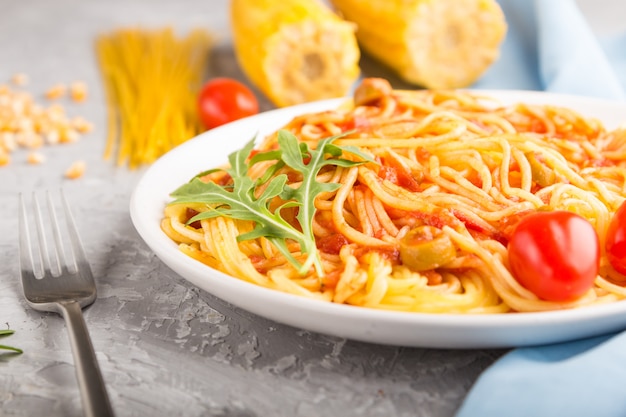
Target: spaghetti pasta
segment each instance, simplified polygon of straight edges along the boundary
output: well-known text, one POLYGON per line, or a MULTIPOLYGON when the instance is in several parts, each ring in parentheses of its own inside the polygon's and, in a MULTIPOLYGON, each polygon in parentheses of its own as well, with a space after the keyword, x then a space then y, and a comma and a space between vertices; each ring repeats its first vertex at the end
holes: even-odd
MULTIPOLYGON (((312 267, 301 274, 283 253, 264 237, 249 239, 236 238, 254 230, 254 222, 220 216, 189 222, 198 213, 214 210, 216 205, 174 202, 166 207, 161 229, 188 255, 226 273, 255 284, 306 297, 370 308, 417 312, 483 314, 556 310, 617 301, 626 297, 625 278, 613 270, 602 253, 600 271, 592 289, 578 299, 565 302, 544 301, 520 284, 513 275, 508 264, 507 242, 517 221, 526 214, 539 210, 569 210, 587 219, 596 230, 603 246, 611 216, 625 199, 626 162, 622 157, 626 149, 626 129, 608 130, 598 121, 561 107, 529 104, 501 105, 486 97, 464 91, 394 90, 383 80, 364 79, 353 100, 334 110, 299 116, 283 127, 312 149, 330 135, 342 135, 332 143, 345 149, 357 149, 371 157, 370 162, 350 166, 328 165, 317 174, 317 182, 338 184, 336 189, 316 195, 312 228, 323 269, 321 273, 312 267), (442 246, 420 248, 426 256, 417 269, 408 259, 403 239, 423 228, 453 246, 452 257, 442 255, 442 246)), ((267 174, 275 160, 252 164, 249 174, 254 180, 267 174)), ((206 174, 201 181, 225 185, 233 180, 222 170, 206 174)), ((278 150, 278 132, 265 137, 254 152, 278 150)), ((302 176, 287 166, 272 174, 286 173, 289 185, 297 188, 302 176)), ((293 259, 304 259, 303 247, 290 240, 286 246, 293 259)), ((276 197, 274 211, 285 202, 276 197)), ((343 158, 359 159, 344 152, 343 158)))
POLYGON ((195 106, 197 92, 201 86, 212 39, 206 31, 199 29, 194 30, 184 37, 177 37, 171 27, 157 30, 133 29, 121 29, 99 36, 96 43, 96 50, 104 82, 108 116, 108 133, 104 156, 106 160, 116 155, 115 161, 117 165, 127 164, 131 169, 151 162, 177 145, 195 136, 203 131, 195 106))

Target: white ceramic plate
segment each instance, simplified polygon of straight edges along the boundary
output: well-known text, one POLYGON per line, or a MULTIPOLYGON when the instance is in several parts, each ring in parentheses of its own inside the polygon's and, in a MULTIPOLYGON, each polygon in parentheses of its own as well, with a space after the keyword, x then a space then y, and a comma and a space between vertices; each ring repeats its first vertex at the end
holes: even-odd
MULTIPOLYGON (((626 302, 566 311, 476 316, 446 314, 442 315, 385 311, 328 303, 304 298, 256 286, 214 270, 184 255, 160 229, 160 221, 170 193, 199 172, 223 164, 229 153, 239 148, 256 134, 267 134, 281 127, 295 115, 334 108, 342 101, 337 99, 311 103, 259 114, 206 132, 167 153, 150 167, 139 182, 132 196, 130 207, 131 218, 138 232, 148 245, 164 263, 194 285, 234 305, 275 321, 308 330, 356 340, 385 344, 437 348, 487 348, 520 346, 553 343, 602 334, 626 328, 626 302)), ((508 103, 518 102, 563 105, 579 111, 583 114, 601 119, 610 129, 626 121, 626 104, 571 96, 532 92, 508 91, 480 91, 508 103)))

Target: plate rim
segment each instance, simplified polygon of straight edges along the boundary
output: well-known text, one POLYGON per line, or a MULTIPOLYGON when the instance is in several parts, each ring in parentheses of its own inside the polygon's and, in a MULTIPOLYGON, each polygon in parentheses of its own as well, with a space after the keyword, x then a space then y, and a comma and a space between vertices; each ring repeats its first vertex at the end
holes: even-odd
MULTIPOLYGON (((340 97, 271 110, 236 121, 202 133, 169 151, 147 168, 135 186, 129 204, 131 221, 142 239, 164 264, 193 285, 237 307, 277 322, 307 330, 365 342, 418 347, 451 348, 489 348, 523 346, 564 341, 611 332, 626 327, 626 301, 576 309, 526 313, 472 315, 449 313, 423 313, 392 311, 338 304, 307 298, 262 287, 231 276, 193 260, 178 250, 174 242, 162 233, 158 224, 148 223, 142 213, 145 209, 145 199, 153 182, 162 176, 162 169, 175 162, 177 157, 193 150, 208 147, 203 142, 239 129, 250 130, 247 126, 263 122, 278 128, 296 115, 336 107, 349 97, 340 97), (597 331, 577 331, 546 333, 545 331, 568 325, 598 323, 597 331), (303 312, 313 313, 340 321, 340 325, 321 325, 299 317, 303 312), (426 340, 418 334, 394 335, 398 328, 426 332, 430 338, 426 340), (517 336, 510 330, 531 328, 539 330, 538 336, 524 335, 517 336), (479 336, 485 333, 502 332, 502 337, 485 340, 479 336), (233 294, 241 295, 260 302, 243 301, 233 294), (297 310, 293 316, 280 309, 297 310), (477 332, 478 338, 467 339, 472 332, 477 332), (448 335, 448 331, 461 332, 460 336, 448 335), (622 313, 624 320, 615 320, 622 313), (207 277, 198 279, 204 273, 207 277)), ((626 102, 566 94, 558 94, 540 91, 510 90, 465 89, 471 93, 493 97, 505 101, 556 103, 575 103, 599 107, 622 108, 626 123, 626 102)), ((163 190, 162 207, 168 200, 172 190, 163 190)), ((222 150, 221 154, 225 162, 227 152, 222 150)), ((242 146, 246 139, 241 139, 238 143, 242 146)))

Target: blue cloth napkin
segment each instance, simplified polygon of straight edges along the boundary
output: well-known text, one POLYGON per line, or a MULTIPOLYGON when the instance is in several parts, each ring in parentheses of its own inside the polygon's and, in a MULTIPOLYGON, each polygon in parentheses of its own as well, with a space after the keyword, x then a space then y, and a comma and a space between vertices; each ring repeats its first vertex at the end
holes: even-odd
MULTIPOLYGON (((551 345, 515 349, 498 360, 479 377, 458 411, 456 417, 549 417, 558 416, 611 417, 626 416, 626 332, 622 333, 551 345)), ((626 34, 608 39, 596 38, 575 3, 570 0, 500 0, 510 28, 502 48, 500 58, 473 88, 540 90, 619 100, 626 100, 626 34)))
POLYGON ((506 89, 539 90, 621 100, 626 99, 626 33, 606 39, 596 39, 584 17, 573 0, 499 0, 506 17, 508 26, 507 36, 501 48, 501 57, 472 87, 484 89, 506 89))

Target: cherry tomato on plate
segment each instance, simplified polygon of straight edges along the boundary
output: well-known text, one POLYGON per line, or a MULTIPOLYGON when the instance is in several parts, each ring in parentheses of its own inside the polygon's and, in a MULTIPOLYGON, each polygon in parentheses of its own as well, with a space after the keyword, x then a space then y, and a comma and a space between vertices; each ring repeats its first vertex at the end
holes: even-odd
POLYGON ((567 211, 539 211, 523 217, 515 228, 508 245, 509 263, 514 276, 520 284, 544 300, 560 302, 573 300, 581 296, 591 288, 599 270, 600 246, 598 235, 592 225, 583 217, 567 211))
POLYGON ((244 84, 236 80, 223 77, 219 77, 208 81, 200 90, 198 98, 198 108, 200 118, 207 129, 211 129, 247 116, 253 115, 259 113, 259 106, 257 98, 251 90, 244 84))
POLYGON ((612 218, 607 231, 605 247, 608 259, 612 267, 618 272, 626 276, 626 202, 624 202, 615 213, 612 218))

